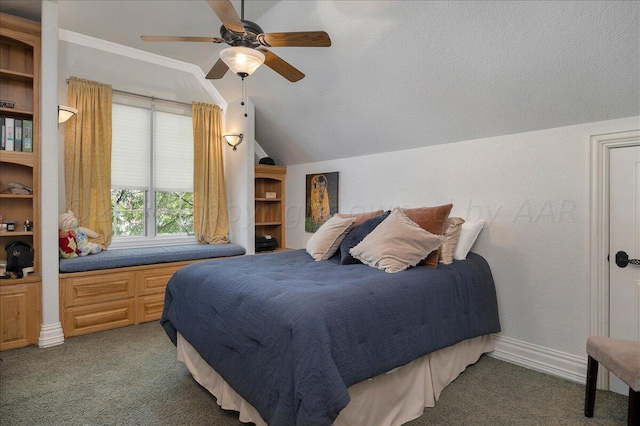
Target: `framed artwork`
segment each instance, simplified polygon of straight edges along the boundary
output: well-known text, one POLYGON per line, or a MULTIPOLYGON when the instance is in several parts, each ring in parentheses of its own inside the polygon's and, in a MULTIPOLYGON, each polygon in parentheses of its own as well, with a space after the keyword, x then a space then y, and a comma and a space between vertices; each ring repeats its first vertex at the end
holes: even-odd
POLYGON ((339 172, 311 174, 306 175, 306 202, 305 225, 305 231, 310 232, 314 232, 327 220, 334 214, 338 212, 338 194, 339 172))

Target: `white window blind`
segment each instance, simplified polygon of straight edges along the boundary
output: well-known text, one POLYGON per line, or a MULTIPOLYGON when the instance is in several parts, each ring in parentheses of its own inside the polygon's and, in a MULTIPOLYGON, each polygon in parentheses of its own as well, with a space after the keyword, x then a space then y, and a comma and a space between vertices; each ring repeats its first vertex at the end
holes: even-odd
POLYGON ((112 167, 111 186, 115 189, 131 189, 148 190, 150 165, 150 110, 141 108, 118 104, 112 104, 112 167))
POLYGON ((155 129, 154 136, 154 186, 156 191, 169 192, 173 191, 184 192, 193 192, 193 186, 193 126, 191 117, 157 111, 156 110, 154 124, 155 129))

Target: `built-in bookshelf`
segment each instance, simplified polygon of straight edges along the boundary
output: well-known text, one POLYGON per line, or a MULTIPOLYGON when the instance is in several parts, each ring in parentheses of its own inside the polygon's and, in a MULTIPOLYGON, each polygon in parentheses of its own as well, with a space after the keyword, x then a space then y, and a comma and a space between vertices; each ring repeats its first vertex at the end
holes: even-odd
POLYGON ((277 240, 277 249, 284 248, 286 243, 285 225, 285 199, 286 177, 286 167, 282 166, 266 165, 260 164, 255 166, 255 233, 256 237, 269 235, 277 240))
POLYGON ((34 249, 34 270, 24 278, 0 279, 0 350, 12 349, 37 343, 41 320, 41 266, 40 213, 40 154, 39 143, 40 74, 40 24, 5 14, 0 14, 0 116, 5 127, 5 145, 7 120, 13 127, 13 138, 16 136, 15 123, 20 123, 20 145, 4 146, 5 150, 0 150, 0 213, 3 223, 0 227, 0 263, 6 264, 7 258, 6 244, 15 241, 23 241, 34 249), (30 125, 27 135, 30 139, 30 146, 24 147, 24 122, 30 125))

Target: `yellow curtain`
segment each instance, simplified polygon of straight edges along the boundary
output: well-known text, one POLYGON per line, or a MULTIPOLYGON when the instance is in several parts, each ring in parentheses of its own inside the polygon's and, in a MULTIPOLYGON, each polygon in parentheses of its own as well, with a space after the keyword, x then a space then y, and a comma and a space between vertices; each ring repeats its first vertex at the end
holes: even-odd
POLYGON ((112 86, 86 80, 70 77, 68 86, 67 103, 78 110, 78 114, 66 122, 65 147, 65 175, 66 209, 74 212, 80 225, 98 233, 100 237, 91 240, 105 248, 111 243, 112 226, 110 192, 111 182, 112 105, 112 86))
POLYGON ((194 232, 199 243, 218 244, 229 242, 229 225, 227 207, 222 148, 222 140, 221 109, 216 105, 194 102, 192 106, 193 131, 194 135, 194 232))

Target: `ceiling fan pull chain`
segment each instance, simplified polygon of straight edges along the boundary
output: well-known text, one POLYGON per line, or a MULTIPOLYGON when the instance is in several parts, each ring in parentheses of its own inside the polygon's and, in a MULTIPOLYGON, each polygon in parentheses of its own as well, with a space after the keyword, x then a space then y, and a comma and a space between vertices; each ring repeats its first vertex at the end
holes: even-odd
POLYGON ((242 81, 242 94, 241 105, 244 106, 244 117, 248 116, 247 98, 246 85, 245 79, 243 76, 242 81))

